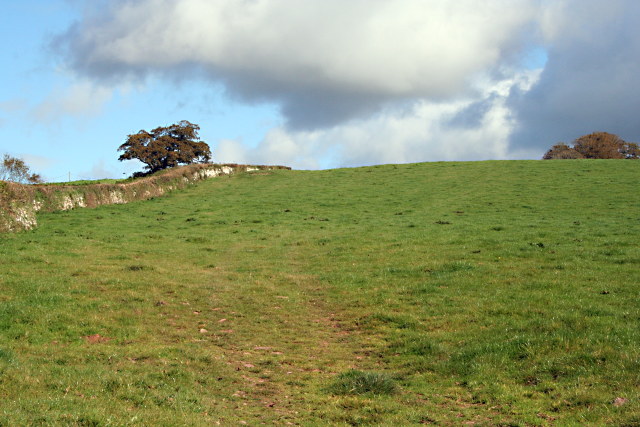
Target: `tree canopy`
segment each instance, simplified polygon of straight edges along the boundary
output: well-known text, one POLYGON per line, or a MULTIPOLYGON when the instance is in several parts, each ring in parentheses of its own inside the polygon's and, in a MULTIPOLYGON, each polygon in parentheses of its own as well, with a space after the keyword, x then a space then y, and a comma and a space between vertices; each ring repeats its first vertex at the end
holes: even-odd
POLYGON ((42 179, 40 175, 31 172, 30 169, 22 159, 16 158, 4 153, 2 164, 0 164, 0 180, 11 181, 21 183, 27 183, 32 184, 41 183, 42 179))
POLYGON ((563 143, 559 143, 555 145, 544 154, 543 159, 636 159, 640 158, 640 148, 638 144, 624 141, 619 136, 605 132, 596 132, 582 136, 576 139, 571 146, 563 143))
POLYGON ((585 157, 573 148, 563 143, 558 143, 552 147, 547 151, 543 157, 543 159, 581 159, 585 157))
POLYGON ((150 173, 184 164, 199 163, 207 163, 211 158, 210 148, 205 142, 200 140, 198 134, 200 127, 188 121, 184 120, 167 127, 158 127, 149 132, 141 129, 137 134, 128 135, 126 142, 119 147, 117 151, 124 151, 118 161, 136 159, 146 164, 145 169, 150 173))

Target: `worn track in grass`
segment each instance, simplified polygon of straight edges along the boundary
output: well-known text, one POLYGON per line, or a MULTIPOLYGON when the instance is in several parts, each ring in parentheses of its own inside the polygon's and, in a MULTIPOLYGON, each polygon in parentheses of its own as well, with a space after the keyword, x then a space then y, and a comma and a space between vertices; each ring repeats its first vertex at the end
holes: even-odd
POLYGON ((436 163, 318 171, 276 171, 207 181, 168 196, 144 202, 40 215, 38 230, 0 237, 0 424, 161 425, 358 424, 394 425, 429 424, 529 425, 604 424, 632 425, 639 422, 640 341, 639 268, 640 198, 637 193, 638 163, 631 161, 587 161, 436 163), (331 386, 339 375, 352 369, 384 375, 398 386, 397 394, 333 395, 331 386))

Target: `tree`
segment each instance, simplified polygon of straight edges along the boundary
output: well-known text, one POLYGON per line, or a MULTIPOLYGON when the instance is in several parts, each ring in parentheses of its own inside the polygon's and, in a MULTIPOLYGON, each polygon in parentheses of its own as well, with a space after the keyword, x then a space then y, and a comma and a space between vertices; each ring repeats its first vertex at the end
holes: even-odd
POLYGON ((622 146, 624 142, 621 138, 616 135, 605 132, 596 132, 580 137, 574 141, 574 149, 582 154, 585 158, 596 159, 621 159, 625 157, 621 152, 622 146))
POLYGON ((2 164, 0 164, 0 180, 13 181, 13 182, 34 184, 43 182, 39 174, 32 173, 30 169, 22 159, 16 158, 4 153, 2 164))
POLYGON ((640 158, 640 147, 634 143, 626 142, 616 135, 605 132, 595 132, 590 134, 579 137, 573 142, 573 146, 569 146, 563 143, 558 143, 545 153, 542 159, 578 159, 582 158, 591 159, 636 159, 640 158))
POLYGON ((211 152, 209 146, 204 142, 199 140, 198 132, 201 127, 184 120, 176 124, 166 127, 159 127, 149 132, 142 130, 135 134, 128 135, 126 142, 119 147, 117 151, 125 151, 118 159, 119 161, 137 159, 146 164, 145 169, 150 173, 183 164, 200 163, 207 163, 211 158, 211 152))
POLYGON ((563 143, 558 143, 548 150, 543 157, 543 159, 579 159, 584 157, 581 153, 563 143))

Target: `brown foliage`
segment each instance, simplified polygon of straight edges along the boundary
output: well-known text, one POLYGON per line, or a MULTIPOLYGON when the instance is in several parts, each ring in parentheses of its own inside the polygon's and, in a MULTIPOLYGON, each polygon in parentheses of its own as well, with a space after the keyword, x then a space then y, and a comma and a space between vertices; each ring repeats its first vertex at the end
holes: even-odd
POLYGON ((616 135, 604 132, 596 132, 580 137, 574 141, 574 149, 582 154, 585 158, 596 159, 620 159, 624 157, 620 151, 624 142, 623 140, 616 135))
POLYGON ((4 154, 2 163, 0 165, 0 180, 10 181, 14 182, 34 184, 42 182, 41 176, 35 173, 31 173, 30 169, 23 160, 4 154))
POLYGON ((198 132, 201 127, 184 120, 176 124, 166 127, 159 127, 149 132, 142 130, 135 134, 129 135, 126 142, 119 147, 117 151, 124 151, 119 160, 137 159, 146 164, 145 169, 150 173, 184 164, 201 163, 207 163, 211 158, 211 152, 209 146, 204 142, 199 140, 198 132))
POLYGON ((573 146, 571 147, 563 143, 558 143, 545 153, 542 159, 578 159, 582 158, 591 159, 638 159, 640 156, 640 147, 634 143, 626 142, 616 135, 605 132, 596 132, 580 137, 573 142, 573 146))
POLYGON ((548 150, 543 157, 543 159, 579 159, 584 157, 581 153, 563 143, 558 143, 548 150))

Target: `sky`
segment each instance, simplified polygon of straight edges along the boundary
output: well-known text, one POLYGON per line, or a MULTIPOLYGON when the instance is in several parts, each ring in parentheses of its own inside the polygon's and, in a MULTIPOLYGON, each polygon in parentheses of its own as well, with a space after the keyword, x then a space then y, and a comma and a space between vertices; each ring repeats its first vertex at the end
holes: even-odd
POLYGON ((503 159, 539 159, 551 145, 597 131, 613 132, 628 141, 640 141, 640 6, 635 0, 237 0, 0 0, 3 12, 0 18, 0 151, 23 159, 48 181, 126 177, 143 168, 138 161, 118 162, 118 148, 130 134, 187 120, 200 126, 200 138, 210 145, 215 163, 284 164, 299 169, 319 169, 393 163, 503 159))

